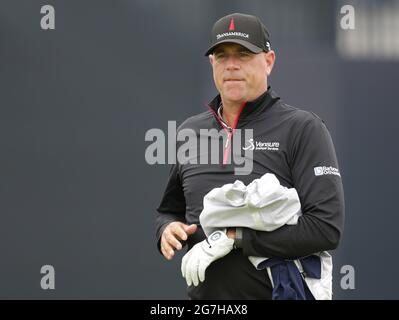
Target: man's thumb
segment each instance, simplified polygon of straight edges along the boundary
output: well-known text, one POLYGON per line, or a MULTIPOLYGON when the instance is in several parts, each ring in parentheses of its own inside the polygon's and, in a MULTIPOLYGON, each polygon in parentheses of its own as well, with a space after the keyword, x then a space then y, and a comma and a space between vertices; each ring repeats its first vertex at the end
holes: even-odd
POLYGON ((188 235, 190 235, 194 233, 195 233, 196 229, 197 231, 197 226, 196 224, 192 224, 188 226, 185 226, 185 230, 188 235))

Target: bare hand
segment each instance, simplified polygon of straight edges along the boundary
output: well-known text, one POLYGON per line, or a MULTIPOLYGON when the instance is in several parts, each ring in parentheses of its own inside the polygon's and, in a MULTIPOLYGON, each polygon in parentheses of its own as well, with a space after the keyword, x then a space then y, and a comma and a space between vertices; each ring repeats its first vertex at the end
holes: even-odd
POLYGON ((196 232, 198 226, 194 224, 188 225, 178 221, 169 223, 162 233, 161 242, 161 251, 164 257, 169 260, 173 259, 174 254, 174 250, 181 250, 182 246, 181 241, 187 240, 188 236, 196 232))

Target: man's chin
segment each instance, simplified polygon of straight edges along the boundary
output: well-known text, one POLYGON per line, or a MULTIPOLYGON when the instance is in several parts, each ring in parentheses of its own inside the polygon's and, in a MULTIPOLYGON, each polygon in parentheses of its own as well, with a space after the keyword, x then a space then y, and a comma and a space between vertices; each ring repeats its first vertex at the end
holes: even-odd
POLYGON ((229 102, 233 103, 237 102, 237 103, 241 102, 246 101, 246 97, 245 93, 241 90, 230 90, 226 92, 225 92, 223 96, 225 100, 229 101, 229 102))

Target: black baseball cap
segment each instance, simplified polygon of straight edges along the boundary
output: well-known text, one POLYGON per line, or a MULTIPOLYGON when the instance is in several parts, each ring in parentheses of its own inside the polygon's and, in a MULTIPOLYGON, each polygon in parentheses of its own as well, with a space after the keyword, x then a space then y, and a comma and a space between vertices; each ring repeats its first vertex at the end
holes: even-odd
POLYGON ((269 37, 269 33, 261 21, 256 16, 238 13, 234 13, 223 17, 214 23, 211 34, 211 45, 205 54, 205 56, 211 55, 217 45, 228 42, 240 44, 249 50, 254 53, 258 53, 271 50, 269 37))

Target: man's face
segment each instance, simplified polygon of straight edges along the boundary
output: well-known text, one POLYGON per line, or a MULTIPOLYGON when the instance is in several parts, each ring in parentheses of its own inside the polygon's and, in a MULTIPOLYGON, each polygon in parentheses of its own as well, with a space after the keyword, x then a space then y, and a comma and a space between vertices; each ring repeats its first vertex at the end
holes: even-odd
POLYGON ((225 102, 236 103, 253 100, 267 90, 267 77, 271 72, 274 62, 275 57, 273 51, 266 52, 262 52, 258 54, 253 53, 241 45, 232 43, 224 43, 217 46, 214 51, 209 57, 213 70, 213 75, 216 87, 225 102))

